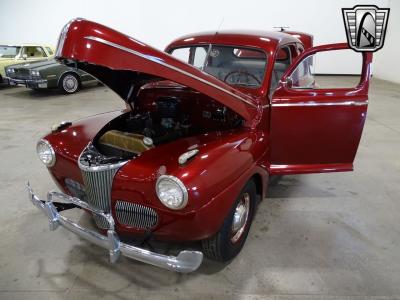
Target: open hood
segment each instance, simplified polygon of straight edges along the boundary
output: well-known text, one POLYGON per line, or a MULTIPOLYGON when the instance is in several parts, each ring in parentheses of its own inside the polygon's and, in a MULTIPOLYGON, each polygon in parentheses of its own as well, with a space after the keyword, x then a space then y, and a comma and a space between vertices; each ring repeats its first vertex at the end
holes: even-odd
POLYGON ((214 99, 243 117, 246 121, 251 122, 257 118, 258 108, 252 97, 243 93, 221 81, 184 62, 179 60, 164 52, 160 51, 121 33, 97 23, 81 19, 75 19, 66 25, 61 33, 56 52, 56 58, 62 62, 79 68, 92 75, 118 94, 126 103, 134 102, 141 87, 147 83, 165 79, 178 83, 202 93, 214 99))

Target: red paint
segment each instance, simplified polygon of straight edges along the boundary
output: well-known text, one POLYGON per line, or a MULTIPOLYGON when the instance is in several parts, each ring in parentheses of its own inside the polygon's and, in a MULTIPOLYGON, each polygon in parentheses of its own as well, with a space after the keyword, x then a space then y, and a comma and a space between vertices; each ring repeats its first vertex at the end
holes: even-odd
MULTIPOLYGON (((270 102, 269 97, 269 84, 276 54, 280 46, 290 43, 298 44, 299 40, 286 33, 276 32, 268 33, 242 32, 214 33, 191 35, 176 40, 167 47, 166 51, 183 46, 210 43, 258 48, 267 53, 268 61, 264 82, 258 90, 237 89, 168 55, 106 27, 92 22, 80 20, 71 24, 61 53, 62 57, 104 66, 113 69, 129 70, 155 76, 161 76, 163 80, 143 86, 136 102, 135 111, 151 111, 154 107, 153 99, 160 91, 190 99, 183 103, 185 109, 195 112, 211 106, 215 108, 226 106, 246 120, 245 126, 235 130, 220 130, 182 139, 155 147, 124 165, 115 176, 112 189, 112 214, 116 200, 130 201, 152 207, 159 215, 159 222, 153 232, 159 238, 173 240, 199 240, 209 237, 217 232, 241 189, 250 178, 254 176, 261 192, 265 193, 269 175, 343 171, 351 171, 365 119, 366 106, 273 106, 278 104, 338 102, 349 101, 362 102, 368 98, 369 68, 372 58, 372 54, 364 54, 364 68, 360 85, 354 89, 316 90, 291 90, 281 83, 270 102), (155 183, 159 175, 164 173, 178 177, 187 187, 189 195, 188 205, 180 211, 173 211, 162 205, 155 193, 155 183), (98 37, 151 57, 154 61, 149 61, 139 56, 84 38, 88 36, 98 37), (196 144, 200 154, 185 166, 178 165, 178 157, 196 144), (158 60, 173 66, 176 70, 157 64, 158 60), (233 95, 241 97, 254 105, 241 101, 233 95)), ((82 183, 82 178, 76 161, 84 148, 104 126, 127 111, 116 111, 91 117, 74 122, 72 126, 60 132, 50 134, 45 137, 54 147, 58 161, 49 171, 62 189, 68 193, 64 188, 64 178, 70 178, 82 183)), ((348 48, 344 43, 311 48, 307 45, 303 45, 307 50, 296 59, 283 77, 283 81, 303 58, 318 51, 348 48)), ((119 234, 136 234, 142 232, 116 223, 116 229, 119 234)), ((206 128, 216 127, 211 121, 202 123, 200 118, 196 121, 206 128)), ((313 36, 303 34, 303 41, 308 38, 313 36)))

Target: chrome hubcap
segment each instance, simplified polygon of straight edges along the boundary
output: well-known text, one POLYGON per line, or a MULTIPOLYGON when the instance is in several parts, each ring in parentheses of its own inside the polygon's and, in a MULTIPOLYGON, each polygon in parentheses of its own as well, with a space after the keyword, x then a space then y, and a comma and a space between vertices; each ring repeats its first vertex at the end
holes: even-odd
POLYGON ((232 223, 232 233, 231 242, 234 243, 238 241, 241 237, 242 236, 246 226, 249 214, 250 202, 250 196, 247 192, 242 195, 242 198, 237 205, 235 209, 235 210, 232 223))
POLYGON ((72 75, 66 75, 63 81, 63 86, 64 90, 68 92, 68 93, 72 93, 76 91, 78 87, 78 83, 76 78, 72 75))

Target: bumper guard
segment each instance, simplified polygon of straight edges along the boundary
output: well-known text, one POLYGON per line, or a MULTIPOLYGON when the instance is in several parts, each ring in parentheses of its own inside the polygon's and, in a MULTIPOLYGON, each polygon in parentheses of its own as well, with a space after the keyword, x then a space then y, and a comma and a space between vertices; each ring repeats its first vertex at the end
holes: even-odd
POLYGON ((86 203, 77 198, 55 191, 48 191, 47 200, 41 200, 33 191, 28 182, 27 187, 30 201, 48 217, 50 230, 54 232, 60 225, 68 230, 89 241, 109 251, 110 262, 115 263, 121 254, 127 257, 146 263, 169 270, 184 273, 188 273, 196 270, 201 265, 203 258, 202 252, 196 251, 182 251, 176 256, 169 256, 157 253, 121 242, 115 230, 115 222, 111 215, 91 207, 86 203), (55 198, 61 199, 64 203, 68 203, 92 212, 105 218, 109 224, 109 228, 107 231, 107 236, 101 234, 95 231, 85 228, 60 214, 53 202, 55 198))

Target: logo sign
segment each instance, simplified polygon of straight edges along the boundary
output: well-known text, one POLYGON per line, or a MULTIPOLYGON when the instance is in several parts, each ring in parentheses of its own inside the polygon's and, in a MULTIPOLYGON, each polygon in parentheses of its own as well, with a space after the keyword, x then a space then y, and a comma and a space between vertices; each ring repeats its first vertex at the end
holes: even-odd
POLYGON ((347 40, 350 47, 356 51, 362 52, 366 51, 375 52, 383 47, 386 30, 390 9, 388 8, 381 9, 374 5, 358 5, 351 8, 343 8, 342 10, 343 18, 347 35, 347 40))

